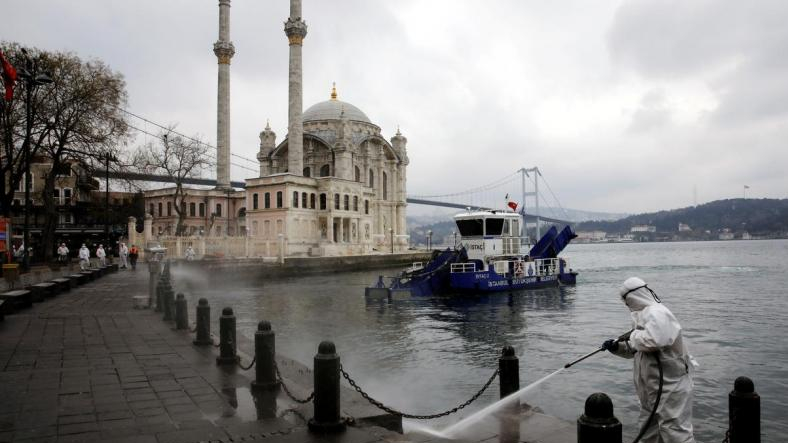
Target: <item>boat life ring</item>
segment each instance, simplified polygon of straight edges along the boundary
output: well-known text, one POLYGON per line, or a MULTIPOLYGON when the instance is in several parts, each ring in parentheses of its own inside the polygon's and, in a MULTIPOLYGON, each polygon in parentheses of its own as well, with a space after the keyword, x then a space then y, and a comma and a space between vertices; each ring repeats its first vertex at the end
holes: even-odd
POLYGON ((515 276, 519 277, 525 275, 524 268, 524 262, 522 261, 515 261, 514 265, 515 269, 514 272, 515 276))

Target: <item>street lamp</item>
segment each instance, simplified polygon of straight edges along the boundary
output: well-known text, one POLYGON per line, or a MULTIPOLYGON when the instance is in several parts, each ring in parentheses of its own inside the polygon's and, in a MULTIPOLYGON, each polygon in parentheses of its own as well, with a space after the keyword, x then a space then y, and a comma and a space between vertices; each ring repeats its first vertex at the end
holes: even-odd
POLYGON ((29 58, 26 51, 22 49, 26 62, 26 66, 18 70, 18 77, 25 83, 26 87, 25 109, 26 115, 26 128, 25 137, 23 143, 23 152, 25 168, 25 187, 24 191, 25 195, 24 225, 23 232, 23 259, 22 268, 29 271, 29 251, 30 247, 29 242, 29 215, 32 210, 30 198, 30 185, 31 181, 30 162, 30 147, 32 132, 32 101, 34 97, 34 90, 39 86, 53 83, 53 81, 47 74, 36 72, 37 68, 29 58))
POLYGON ((432 234, 433 234, 432 230, 428 230, 427 232, 428 242, 428 250, 430 250, 432 249, 431 245, 432 239, 432 234))
POLYGON ((109 234, 109 165, 110 161, 115 162, 118 160, 112 153, 108 152, 101 154, 100 159, 105 160, 105 213, 104 234, 108 252, 111 250, 111 246, 109 234))

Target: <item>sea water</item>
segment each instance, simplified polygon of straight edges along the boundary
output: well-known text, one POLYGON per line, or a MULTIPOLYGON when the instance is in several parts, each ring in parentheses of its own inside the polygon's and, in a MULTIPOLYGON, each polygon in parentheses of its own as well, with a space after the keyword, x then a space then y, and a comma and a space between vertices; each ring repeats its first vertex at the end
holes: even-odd
MULTIPOLYGON (((687 344, 700 365, 695 377, 694 422, 698 441, 721 441, 727 424, 727 396, 737 375, 750 376, 761 396, 763 442, 779 442, 788 431, 783 415, 788 403, 788 296, 788 240, 750 241, 570 245, 563 255, 579 274, 576 287, 474 296, 365 300, 363 288, 377 280, 377 274, 392 275, 393 270, 295 277, 281 280, 257 279, 222 281, 220 277, 196 273, 179 278, 177 268, 173 268, 176 286, 187 294, 192 305, 202 296, 210 300, 214 323, 224 306, 234 307, 238 320, 238 332, 252 339, 258 320, 270 320, 277 335, 277 351, 310 366, 320 340, 334 340, 344 368, 365 390, 388 405, 413 414, 429 414, 449 409, 471 397, 494 372, 503 345, 513 345, 520 360, 521 385, 527 385, 630 329, 630 315, 616 291, 625 278, 636 275, 646 280, 681 322, 687 344)), ((582 412, 585 399, 594 392, 605 392, 612 398, 617 416, 631 435, 637 432, 638 405, 632 381, 632 361, 601 352, 566 370, 523 395, 524 401, 550 414, 574 422, 582 412)), ((477 401, 457 414, 424 423, 427 428, 444 429, 498 400, 497 381, 477 401)))

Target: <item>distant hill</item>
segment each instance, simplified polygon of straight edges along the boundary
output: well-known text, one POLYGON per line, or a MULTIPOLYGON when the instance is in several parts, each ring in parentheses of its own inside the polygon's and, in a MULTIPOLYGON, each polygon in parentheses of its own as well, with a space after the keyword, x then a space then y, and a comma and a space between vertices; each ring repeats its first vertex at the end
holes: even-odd
POLYGON ((590 221, 579 223, 576 227, 576 231, 585 231, 600 230, 612 234, 622 234, 629 233, 632 226, 639 225, 648 225, 655 226, 658 233, 674 233, 678 231, 679 222, 688 225, 692 232, 705 232, 716 233, 726 229, 736 233, 748 232, 753 235, 771 237, 788 235, 788 199, 727 199, 710 202, 702 205, 658 212, 634 215, 614 221, 590 221))

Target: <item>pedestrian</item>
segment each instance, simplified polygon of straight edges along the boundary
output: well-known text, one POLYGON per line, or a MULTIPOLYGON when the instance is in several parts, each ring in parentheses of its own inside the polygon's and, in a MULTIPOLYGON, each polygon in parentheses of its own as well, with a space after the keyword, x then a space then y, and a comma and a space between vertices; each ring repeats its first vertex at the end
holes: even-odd
POLYGON ((187 261, 193 261, 195 256, 195 252, 192 246, 190 245, 189 245, 185 252, 185 257, 187 261))
POLYGON ((88 248, 83 243, 78 254, 80 262, 80 270, 84 271, 90 268, 90 253, 88 248))
POLYGON ((132 269, 132 270, 136 270, 136 265, 139 253, 139 250, 136 245, 132 244, 132 246, 129 251, 129 258, 132 269))
POLYGON ((103 247, 103 244, 100 244, 97 249, 96 252, 96 256, 98 259, 100 267, 101 266, 106 266, 106 253, 103 247))
POLYGON ((68 262, 68 258, 69 250, 66 245, 65 243, 61 243, 57 250, 58 258, 58 262, 61 264, 65 264, 68 262))
POLYGON ((128 265, 129 249, 126 244, 122 242, 119 249, 119 253, 121 264, 120 268, 126 269, 128 265))
POLYGON ((641 408, 639 422, 643 435, 641 443, 694 443, 692 420, 693 369, 697 364, 688 351, 683 339, 681 326, 671 311, 663 305, 655 292, 641 278, 633 277, 625 281, 619 292, 622 300, 630 310, 633 321, 633 330, 621 340, 608 340, 603 343, 603 348, 619 356, 634 359, 634 381, 641 408), (657 409, 649 426, 644 430, 644 426, 651 416, 660 387, 662 391, 657 409), (661 382, 659 364, 663 369, 661 382))

